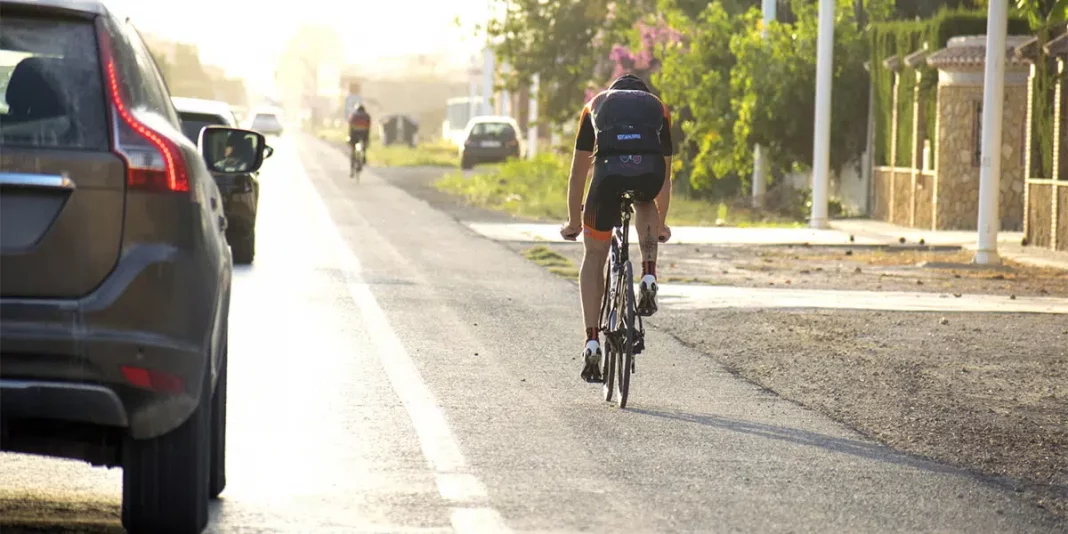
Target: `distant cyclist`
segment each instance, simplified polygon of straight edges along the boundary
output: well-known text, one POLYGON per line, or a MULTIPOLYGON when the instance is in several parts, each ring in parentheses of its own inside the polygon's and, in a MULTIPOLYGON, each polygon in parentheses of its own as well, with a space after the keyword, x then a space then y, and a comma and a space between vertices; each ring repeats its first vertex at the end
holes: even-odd
POLYGON ((349 131, 349 143, 350 149, 354 147, 357 142, 361 142, 364 156, 365 159, 369 145, 371 125, 371 117, 367 112, 363 105, 359 104, 348 117, 349 131))
POLYGON ((670 116, 666 107, 639 77, 627 74, 616 79, 609 89, 598 94, 582 109, 568 186, 568 221, 561 229, 561 236, 574 241, 583 232, 584 257, 580 273, 580 292, 586 339, 583 353, 584 367, 580 376, 591 383, 600 381, 598 366, 601 358, 598 330, 599 313, 604 289, 604 270, 609 251, 612 228, 621 225, 621 197, 624 192, 633 190, 636 225, 643 262, 637 309, 638 315, 649 316, 657 311, 656 259, 658 242, 666 242, 671 236, 670 228, 666 225, 671 189, 670 171, 673 152, 670 116), (593 170, 589 191, 583 206, 582 195, 591 166, 593 170))
POLYGON ((239 172, 246 171, 254 156, 250 155, 255 151, 250 147, 251 141, 236 133, 232 133, 228 137, 224 150, 224 157, 214 163, 214 168, 222 172, 239 172))

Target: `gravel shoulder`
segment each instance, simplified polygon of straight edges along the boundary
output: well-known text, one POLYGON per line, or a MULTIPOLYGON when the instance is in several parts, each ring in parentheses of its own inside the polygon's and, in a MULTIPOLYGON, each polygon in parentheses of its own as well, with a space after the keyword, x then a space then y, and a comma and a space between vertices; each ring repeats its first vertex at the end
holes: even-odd
MULTIPOLYGON (((724 364, 730 371, 777 394, 828 415, 870 437, 902 451, 958 466, 992 479, 1062 518, 1068 518, 1068 319, 1062 315, 1024 314, 965 314, 823 310, 711 310, 683 312, 664 309, 651 323, 724 364)), ((1068 272, 1009 263, 1004 271, 968 269, 969 252, 960 251, 881 250, 869 247, 749 247, 662 245, 657 269, 662 281, 753 287, 793 287, 811 289, 932 292, 952 296, 968 294, 1068 297, 1068 272), (959 263, 959 268, 933 268, 921 266, 926 262, 959 263)), ((472 207, 435 189, 431 183, 446 170, 430 168, 376 169, 375 173, 461 221, 516 222, 517 218, 472 207)), ((582 244, 541 244, 576 265, 581 261, 582 244)), ((530 257, 531 244, 514 243, 508 246, 530 257)), ((573 270, 559 268, 560 261, 553 261, 559 275, 573 277, 573 270)))

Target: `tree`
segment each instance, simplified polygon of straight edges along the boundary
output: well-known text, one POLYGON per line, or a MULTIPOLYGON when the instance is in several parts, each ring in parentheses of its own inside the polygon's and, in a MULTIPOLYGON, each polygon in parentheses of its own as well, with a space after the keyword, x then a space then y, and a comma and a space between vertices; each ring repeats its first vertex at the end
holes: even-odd
POLYGON ((1068 0, 1015 0, 1015 6, 1018 11, 1027 18, 1032 28, 1037 29, 1050 25, 1061 23, 1068 19, 1068 0))
POLYGON ((577 110, 584 104, 584 97, 592 79, 598 76, 597 68, 618 36, 631 28, 636 13, 641 12, 641 6, 651 4, 651 0, 633 0, 613 2, 606 0, 495 0, 503 7, 504 15, 491 21, 486 29, 492 43, 491 47, 499 61, 509 64, 511 68, 502 85, 514 92, 526 85, 535 74, 539 76, 539 111, 543 119, 554 124, 573 121, 577 110))
MULTIPOLYGON (((731 49, 738 61, 731 74, 732 103, 738 111, 738 120, 735 125, 734 165, 739 173, 752 168, 752 144, 757 143, 770 148, 772 168, 781 172, 792 170, 795 165, 810 166, 812 154, 812 127, 814 119, 816 52, 818 36, 818 9, 816 4, 802 0, 793 0, 791 7, 798 20, 795 24, 773 23, 767 27, 766 38, 762 38, 759 10, 752 10, 745 15, 747 32, 738 33, 732 38, 731 49)), ((834 99, 831 132, 831 167, 836 170, 858 156, 865 146, 868 85, 863 63, 867 58, 867 43, 855 24, 850 0, 839 0, 835 15, 834 72, 832 92, 834 99)))
MULTIPOLYGON (((526 85, 537 74, 540 82, 539 109, 542 116, 556 124, 573 117, 577 108, 581 106, 580 96, 595 64, 594 39, 604 12, 589 8, 584 2, 573 0, 496 0, 505 4, 505 17, 490 21, 486 31, 495 43, 492 47, 498 60, 509 64, 510 70, 503 83, 514 92, 526 85)), ((592 2, 604 8, 604 1, 592 2)))
MULTIPOLYGON (((765 30, 760 9, 753 6, 740 16, 729 13, 725 2, 709 3, 695 21, 679 8, 668 12, 667 21, 686 36, 682 44, 664 50, 661 71, 654 79, 669 106, 686 108, 690 116, 681 124, 687 140, 694 149, 690 179, 693 188, 725 195, 747 183, 752 166, 752 146, 757 143, 768 148, 774 176, 811 163, 812 131, 815 95, 815 72, 818 25, 817 4, 804 0, 792 0, 789 6, 793 23, 772 22, 765 30)), ((854 16, 854 0, 839 0, 835 20, 835 40, 834 107, 832 130, 832 166, 837 169, 857 156, 865 146, 866 118, 868 85, 863 63, 867 58, 867 44, 854 16)))
POLYGON ((730 173, 733 169, 730 156, 734 145, 734 127, 736 112, 731 103, 730 74, 735 62, 729 46, 731 35, 742 28, 737 18, 732 19, 721 2, 708 3, 696 18, 692 18, 686 11, 672 8, 671 2, 664 2, 665 21, 683 36, 679 43, 661 51, 661 69, 653 78, 653 83, 658 87, 665 102, 675 110, 675 117, 685 138, 683 144, 689 157, 679 158, 693 188, 700 191, 716 190, 717 179, 730 173))

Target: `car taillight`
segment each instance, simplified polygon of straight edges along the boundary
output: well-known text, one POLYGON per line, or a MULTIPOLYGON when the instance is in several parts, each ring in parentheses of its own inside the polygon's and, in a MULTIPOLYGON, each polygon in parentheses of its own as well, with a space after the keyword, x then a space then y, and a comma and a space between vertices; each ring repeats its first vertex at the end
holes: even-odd
POLYGON ((168 192, 189 192, 189 182, 184 162, 177 144, 150 128, 135 117, 127 107, 118 78, 119 77, 110 39, 106 32, 102 32, 101 46, 106 68, 107 84, 115 112, 119 119, 116 123, 115 151, 127 161, 127 187, 138 190, 168 192))
POLYGON ((175 394, 183 392, 185 388, 184 381, 178 376, 167 373, 135 367, 126 366, 122 366, 121 371, 128 382, 135 387, 146 389, 162 393, 166 393, 175 394))

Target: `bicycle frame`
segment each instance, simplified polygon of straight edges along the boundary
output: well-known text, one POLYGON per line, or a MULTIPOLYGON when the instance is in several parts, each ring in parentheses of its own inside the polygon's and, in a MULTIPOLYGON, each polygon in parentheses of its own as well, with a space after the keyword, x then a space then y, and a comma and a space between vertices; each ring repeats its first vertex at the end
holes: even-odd
MULTIPOLYGON (((609 263, 605 283, 605 292, 602 299, 601 316, 601 331, 606 335, 606 342, 616 343, 623 334, 622 321, 616 320, 622 310, 618 309, 623 283, 633 283, 633 274, 630 280, 625 280, 627 268, 633 270, 629 258, 629 236, 630 222, 633 211, 633 199, 630 193, 624 193, 622 200, 622 224, 618 227, 614 228, 610 247, 609 263)), ((635 315, 637 322, 637 329, 634 347, 634 354, 640 354, 644 347, 644 327, 641 316, 635 315)))

